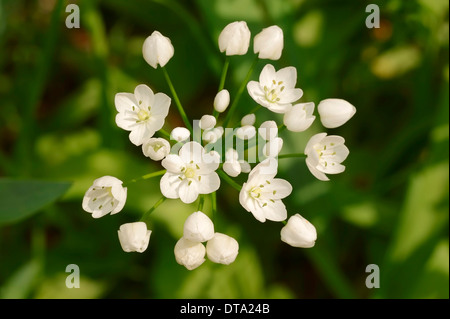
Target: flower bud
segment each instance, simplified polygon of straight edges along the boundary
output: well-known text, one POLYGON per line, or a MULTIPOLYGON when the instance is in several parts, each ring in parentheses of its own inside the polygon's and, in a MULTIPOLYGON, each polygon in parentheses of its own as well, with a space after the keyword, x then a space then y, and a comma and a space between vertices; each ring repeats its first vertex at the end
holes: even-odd
POLYGON ((126 252, 137 252, 141 253, 147 249, 150 240, 151 230, 147 230, 147 225, 143 222, 136 222, 132 223, 128 223, 121 225, 118 231, 118 235, 119 239, 122 249, 126 252))
POLYGON ((340 126, 347 122, 356 113, 356 109, 353 105, 346 101, 341 99, 325 99, 319 103, 318 108, 318 112, 320 116, 320 119, 324 127, 329 128, 335 128, 340 126))
POLYGON ((269 141, 264 145, 263 150, 263 154, 267 157, 277 157, 280 152, 283 145, 283 139, 279 137, 278 137, 269 141))
POLYGON ((278 128, 276 122, 274 121, 264 121, 260 126, 258 130, 259 134, 261 135, 264 140, 268 141, 273 139, 277 136, 278 132, 278 128))
POLYGON ((172 130, 170 135, 172 140, 174 140, 178 142, 181 142, 186 140, 189 139, 190 135, 190 131, 187 128, 183 127, 177 127, 172 130))
POLYGON ((314 110, 314 105, 313 101, 308 103, 302 103, 294 105, 293 107, 284 114, 283 122, 289 131, 296 132, 301 132, 307 130, 311 125, 315 119, 315 116, 312 115, 314 110))
POLYGON ((243 140, 250 139, 256 135, 256 130, 254 126, 250 125, 244 125, 246 126, 239 127, 236 131, 236 135, 238 138, 243 140))
POLYGON ((166 140, 162 138, 151 138, 145 142, 144 143, 142 147, 143 153, 146 156, 156 161, 162 160, 164 158, 170 153, 170 143, 166 140))
POLYGON ((219 41, 219 48, 221 52, 225 52, 226 56, 235 55, 243 55, 247 53, 249 46, 251 34, 249 29, 245 21, 237 21, 229 24, 223 29, 219 36, 218 43, 219 41))
POLYGON ((278 60, 281 56, 284 44, 283 41, 283 32, 281 28, 275 25, 264 29, 258 34, 254 38, 254 54, 259 53, 258 57, 261 59, 265 59, 278 60))
POLYGON ((316 228, 307 220, 300 215, 297 214, 290 217, 286 225, 282 228, 281 233, 281 240, 286 243, 294 247, 306 248, 310 248, 314 246, 317 238, 316 228))
POLYGON ((213 144, 214 143, 219 139, 221 138, 224 132, 223 127, 217 127, 212 129, 206 130, 203 132, 202 137, 203 141, 213 144))
POLYGON ((214 235, 214 227, 213 223, 210 218, 201 211, 197 211, 190 215, 186 220, 184 224, 183 237, 190 240, 194 242, 204 242, 210 240, 214 235))
POLYGON ((238 254, 239 249, 239 245, 237 241, 233 238, 227 235, 220 233, 215 233, 214 237, 207 242, 206 246, 206 250, 208 258, 215 263, 219 263, 227 265, 235 261, 238 254))
POLYGON ((174 48, 171 43, 170 39, 164 36, 158 31, 154 31, 150 36, 145 39, 143 46, 143 56, 146 62, 154 68, 156 69, 158 64, 162 67, 164 67, 174 54, 174 48))
POLYGON ((207 130, 212 128, 216 125, 216 121, 217 122, 215 117, 211 115, 203 115, 199 122, 199 127, 203 130, 207 130))
POLYGON ((249 125, 254 125, 256 118, 255 114, 248 114, 242 118, 241 123, 242 126, 249 125))
POLYGON ((224 89, 217 93, 216 97, 215 95, 214 104, 214 108, 217 112, 221 113, 225 111, 227 108, 230 102, 230 95, 228 90, 224 89))
POLYGON ((198 267, 206 260, 205 257, 206 251, 205 247, 202 243, 194 242, 182 237, 176 244, 174 248, 174 252, 177 263, 184 266, 189 270, 192 270, 198 267))

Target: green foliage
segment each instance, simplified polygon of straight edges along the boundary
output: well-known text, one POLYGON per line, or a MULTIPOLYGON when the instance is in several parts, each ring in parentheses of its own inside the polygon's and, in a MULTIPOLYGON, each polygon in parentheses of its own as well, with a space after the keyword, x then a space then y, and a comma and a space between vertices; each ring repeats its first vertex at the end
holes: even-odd
MULTIPOLYGON (((449 279, 449 124, 448 1, 380 1, 381 29, 368 29, 365 25, 367 1, 295 0, 137 0, 79 1, 81 29, 67 29, 64 24, 67 1, 46 1, 2 0, 0 8, 0 298, 449 298, 449 279), (357 107, 357 115, 342 127, 326 132, 343 136, 350 150, 345 173, 331 177, 331 182, 321 182, 313 178, 301 159, 282 159, 279 176, 290 181, 295 191, 285 201, 290 215, 300 213, 317 227, 318 239, 313 249, 297 249, 280 242, 281 223, 259 223, 239 205, 237 191, 225 184, 217 194, 217 213, 213 216, 216 230, 237 237, 241 250, 234 264, 223 266, 208 261, 192 272, 177 264, 172 249, 182 233, 183 220, 198 207, 183 204, 178 200, 167 200, 152 213, 152 233, 149 248, 142 254, 122 252, 116 233, 121 224, 136 221, 161 197, 157 178, 130 184, 125 209, 119 214, 95 220, 80 208, 83 195, 94 179, 108 174, 127 181, 162 168, 142 155, 142 150, 130 144, 127 132, 115 127, 114 93, 131 91, 140 83, 170 95, 163 73, 148 66, 142 57, 142 42, 156 29, 171 39, 176 53, 166 68, 191 120, 212 112, 212 103, 218 88, 224 57, 218 50, 217 38, 224 25, 235 20, 246 20, 253 35, 275 23, 284 30, 285 45, 281 61, 259 61, 252 76, 253 81, 267 62, 277 68, 292 65, 298 70, 298 86, 304 90, 303 103, 333 97, 346 99, 357 107), (381 272, 380 289, 368 289, 365 285, 367 264, 378 264, 381 272), (66 265, 77 264, 81 272, 80 289, 65 288, 66 265)), ((225 85, 233 97, 254 59, 251 46, 247 55, 232 57, 225 85)), ((308 133, 280 133, 284 140, 283 153, 301 153, 311 135, 324 130, 318 118, 308 133)), ((256 106, 245 91, 234 115, 236 121, 256 106)), ((183 124, 173 105, 167 122, 166 131, 183 124)), ((273 118, 280 124, 283 117, 261 110, 256 114, 258 123, 273 118)), ((205 210, 210 213, 211 201, 206 196, 205 210)))

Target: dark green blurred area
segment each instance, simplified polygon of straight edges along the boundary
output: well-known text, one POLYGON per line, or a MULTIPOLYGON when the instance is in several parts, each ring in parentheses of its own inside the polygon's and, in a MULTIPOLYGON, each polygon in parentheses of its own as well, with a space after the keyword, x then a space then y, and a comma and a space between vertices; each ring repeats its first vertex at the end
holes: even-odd
MULTIPOLYGON (((149 1, 139 0, 77 1, 81 15, 81 29, 68 29, 65 25, 67 2, 55 0, 26 1, 0 0, 0 177, 74 183, 66 194, 31 216, 0 225, 0 298, 449 298, 449 124, 448 1, 377 1, 381 14, 381 28, 366 28, 366 7, 372 1, 232 0, 149 1), (357 114, 341 128, 324 131, 343 136, 350 151, 344 174, 331 176, 331 182, 319 182, 309 173, 302 159, 281 159, 279 176, 293 184, 294 192, 284 201, 290 214, 300 213, 317 227, 318 237, 315 247, 310 249, 294 248, 280 241, 281 223, 260 223, 239 205, 237 192, 224 183, 218 193, 218 215, 215 222, 216 230, 235 237, 241 246, 238 258, 228 267, 207 262, 192 272, 176 263, 172 248, 181 236, 184 219, 198 207, 169 199, 152 214, 154 222, 149 248, 142 254, 122 252, 116 233, 121 224, 135 221, 161 197, 157 178, 129 186, 127 204, 121 213, 95 220, 81 208, 82 197, 94 179, 108 174, 127 180, 161 169, 160 165, 143 156, 141 149, 129 143, 128 133, 115 126, 114 95, 119 92, 132 92, 137 84, 145 83, 157 92, 171 94, 161 71, 146 64, 141 53, 143 40, 155 30, 170 38, 176 53, 166 66, 189 116, 193 120, 211 111, 224 59, 218 49, 217 38, 225 24, 245 19, 254 37, 264 27, 276 24, 284 30, 285 47, 280 61, 260 61, 251 79, 257 79, 259 72, 267 62, 278 68, 294 65, 298 72, 298 86, 304 90, 303 102, 335 97, 347 100, 357 107, 357 114), (79 289, 66 289, 66 267, 69 263, 80 266, 81 280, 79 289), (368 289, 365 284, 369 263, 380 267, 380 288, 368 289)), ((226 85, 233 97, 254 58, 251 47, 247 55, 232 57, 226 85)), ((282 153, 302 152, 310 136, 324 130, 318 118, 311 129, 302 133, 283 132, 284 144, 282 153)), ((243 116, 256 105, 245 92, 235 116, 243 116)), ((167 121, 167 130, 182 124, 173 102, 167 121)), ((274 117, 273 113, 261 109, 257 114, 257 124, 274 117)), ((275 119, 279 124, 283 119, 276 114, 275 119)), ((209 197, 204 208, 210 209, 209 197)))

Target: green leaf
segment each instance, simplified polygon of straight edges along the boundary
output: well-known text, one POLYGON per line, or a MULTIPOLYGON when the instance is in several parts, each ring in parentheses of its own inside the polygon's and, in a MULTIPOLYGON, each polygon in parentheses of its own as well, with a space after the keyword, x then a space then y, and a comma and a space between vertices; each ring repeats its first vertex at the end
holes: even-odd
POLYGON ((0 207, 0 224, 13 223, 28 217, 37 212, 45 206, 55 201, 69 189, 71 183, 65 182, 55 182, 31 180, 17 180, 2 178, 0 181, 0 201, 2 204, 0 207))

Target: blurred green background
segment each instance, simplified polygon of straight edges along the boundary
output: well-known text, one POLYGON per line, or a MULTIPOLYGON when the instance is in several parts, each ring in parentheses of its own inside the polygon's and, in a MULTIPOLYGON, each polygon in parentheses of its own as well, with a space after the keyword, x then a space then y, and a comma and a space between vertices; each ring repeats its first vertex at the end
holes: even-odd
MULTIPOLYGON (((79 30, 65 27, 67 1, 51 0, 0 0, 0 298, 449 298, 449 140, 448 0, 379 1, 381 28, 370 29, 365 26, 367 1, 257 0, 139 0, 77 1, 81 14, 79 30), (218 193, 218 214, 215 221, 216 230, 233 236, 240 242, 239 258, 228 267, 207 261, 193 272, 176 263, 172 248, 181 236, 184 219, 196 209, 196 204, 186 206, 178 200, 168 200, 154 212, 150 245, 143 254, 122 252, 117 236, 119 225, 135 221, 161 197, 157 178, 129 185, 126 207, 121 213, 95 220, 81 208, 82 197, 94 179, 109 174, 125 181, 162 168, 128 141, 128 133, 115 126, 114 94, 118 92, 132 92, 137 84, 145 83, 158 92, 170 93, 161 71, 146 64, 141 53, 143 40, 156 29, 171 39, 176 51, 167 68, 191 120, 210 113, 224 59, 218 49, 217 38, 224 25, 237 20, 245 20, 254 36, 263 28, 277 23, 284 31, 285 47, 280 61, 260 61, 251 79, 255 79, 266 62, 278 68, 294 65, 298 71, 298 86, 304 90, 302 101, 316 102, 329 97, 344 98, 357 107, 357 114, 341 128, 324 131, 343 136, 350 151, 345 172, 322 183, 309 174, 303 159, 281 159, 279 176, 291 182, 295 191, 284 201, 290 214, 300 213, 317 227, 318 239, 313 249, 294 248, 280 241, 281 223, 259 223, 239 205, 237 192, 224 183, 218 193), (66 265, 78 264, 81 276, 79 289, 66 289, 66 265), (380 288, 368 289, 365 284, 369 263, 380 267, 380 288)), ((233 96, 254 58, 251 47, 247 55, 232 57, 226 86, 233 96)), ((282 153, 302 152, 309 137, 324 129, 317 119, 311 129, 302 133, 282 132, 285 143, 282 153)), ((255 104, 244 92, 235 119, 254 108, 255 104)), ((167 129, 183 124, 172 102, 167 129)), ((275 117, 265 109, 257 112, 257 124, 275 117)), ((204 206, 209 215, 210 203, 208 199, 204 206)))

